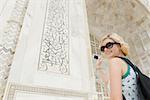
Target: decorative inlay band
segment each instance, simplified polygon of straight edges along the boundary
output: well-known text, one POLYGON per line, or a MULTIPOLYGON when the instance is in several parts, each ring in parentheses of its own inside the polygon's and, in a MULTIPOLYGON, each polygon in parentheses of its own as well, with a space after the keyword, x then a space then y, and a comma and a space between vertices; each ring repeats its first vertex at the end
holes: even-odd
POLYGON ((40 87, 31 86, 21 85, 13 83, 9 83, 8 90, 7 90, 8 92, 5 99, 8 100, 15 100, 15 93, 19 91, 22 92, 30 94, 37 94, 42 95, 40 94, 45 95, 54 95, 70 97, 82 97, 85 99, 83 100, 88 100, 87 97, 88 99, 88 95, 87 93, 77 92, 70 90, 55 89, 51 89, 40 87))
POLYGON ((47 2, 47 6, 46 11, 45 20, 41 44, 41 48, 40 52, 39 63, 38 69, 41 71, 48 71, 61 74, 69 74, 69 67, 68 69, 69 61, 69 37, 68 16, 69 18, 68 11, 68 0, 48 0, 47 2))

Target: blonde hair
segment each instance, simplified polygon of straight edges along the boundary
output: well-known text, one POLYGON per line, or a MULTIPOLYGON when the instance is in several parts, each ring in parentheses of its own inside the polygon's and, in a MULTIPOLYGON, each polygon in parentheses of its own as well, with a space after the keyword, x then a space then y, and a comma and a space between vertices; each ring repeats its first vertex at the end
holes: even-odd
POLYGON ((126 43, 122 37, 115 33, 110 33, 108 34, 103 36, 100 40, 100 46, 105 39, 110 39, 114 41, 115 42, 120 43, 122 53, 126 56, 129 54, 129 47, 127 43, 126 43))

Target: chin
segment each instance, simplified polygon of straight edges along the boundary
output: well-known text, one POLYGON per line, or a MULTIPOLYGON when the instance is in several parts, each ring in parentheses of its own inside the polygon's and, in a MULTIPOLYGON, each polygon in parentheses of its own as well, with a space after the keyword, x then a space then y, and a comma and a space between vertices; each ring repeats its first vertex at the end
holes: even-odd
POLYGON ((111 54, 105 56, 109 59, 115 57, 111 54))

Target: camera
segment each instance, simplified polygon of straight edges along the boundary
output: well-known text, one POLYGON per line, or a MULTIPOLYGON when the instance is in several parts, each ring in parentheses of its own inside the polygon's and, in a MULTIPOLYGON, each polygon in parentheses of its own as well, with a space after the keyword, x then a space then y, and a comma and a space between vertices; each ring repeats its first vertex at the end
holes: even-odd
POLYGON ((98 60, 97 59, 99 58, 98 55, 94 55, 94 59, 98 60))

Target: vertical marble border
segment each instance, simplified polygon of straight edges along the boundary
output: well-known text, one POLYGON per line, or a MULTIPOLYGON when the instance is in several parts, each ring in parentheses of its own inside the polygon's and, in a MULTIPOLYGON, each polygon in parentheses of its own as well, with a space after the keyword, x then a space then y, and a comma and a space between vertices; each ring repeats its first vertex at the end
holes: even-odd
POLYGON ((18 84, 14 83, 9 83, 8 86, 6 95, 4 99, 5 100, 15 100, 15 94, 21 92, 21 93, 23 92, 29 94, 34 94, 41 95, 52 96, 56 95, 54 96, 70 97, 80 97, 84 99, 84 100, 88 100, 88 93, 78 92, 70 90, 56 89, 51 89, 44 87, 35 86, 23 85, 18 84))
POLYGON ((44 24, 42 37, 41 44, 40 54, 39 59, 38 70, 41 71, 47 71, 56 73, 61 74, 67 75, 70 73, 69 68, 69 1, 67 0, 47 0, 45 20, 44 24))
POLYGON ((10 15, 7 21, 6 26, 4 26, 3 32, 1 34, 2 37, 0 41, 1 41, 0 44, 0 71, 1 69, 0 74, 0 100, 3 96, 3 92, 4 92, 7 81, 13 60, 14 55, 16 51, 16 48, 20 34, 22 27, 23 23, 27 8, 28 8, 28 2, 31 0, 15 0, 14 3, 14 5, 11 11, 10 10, 10 15))

